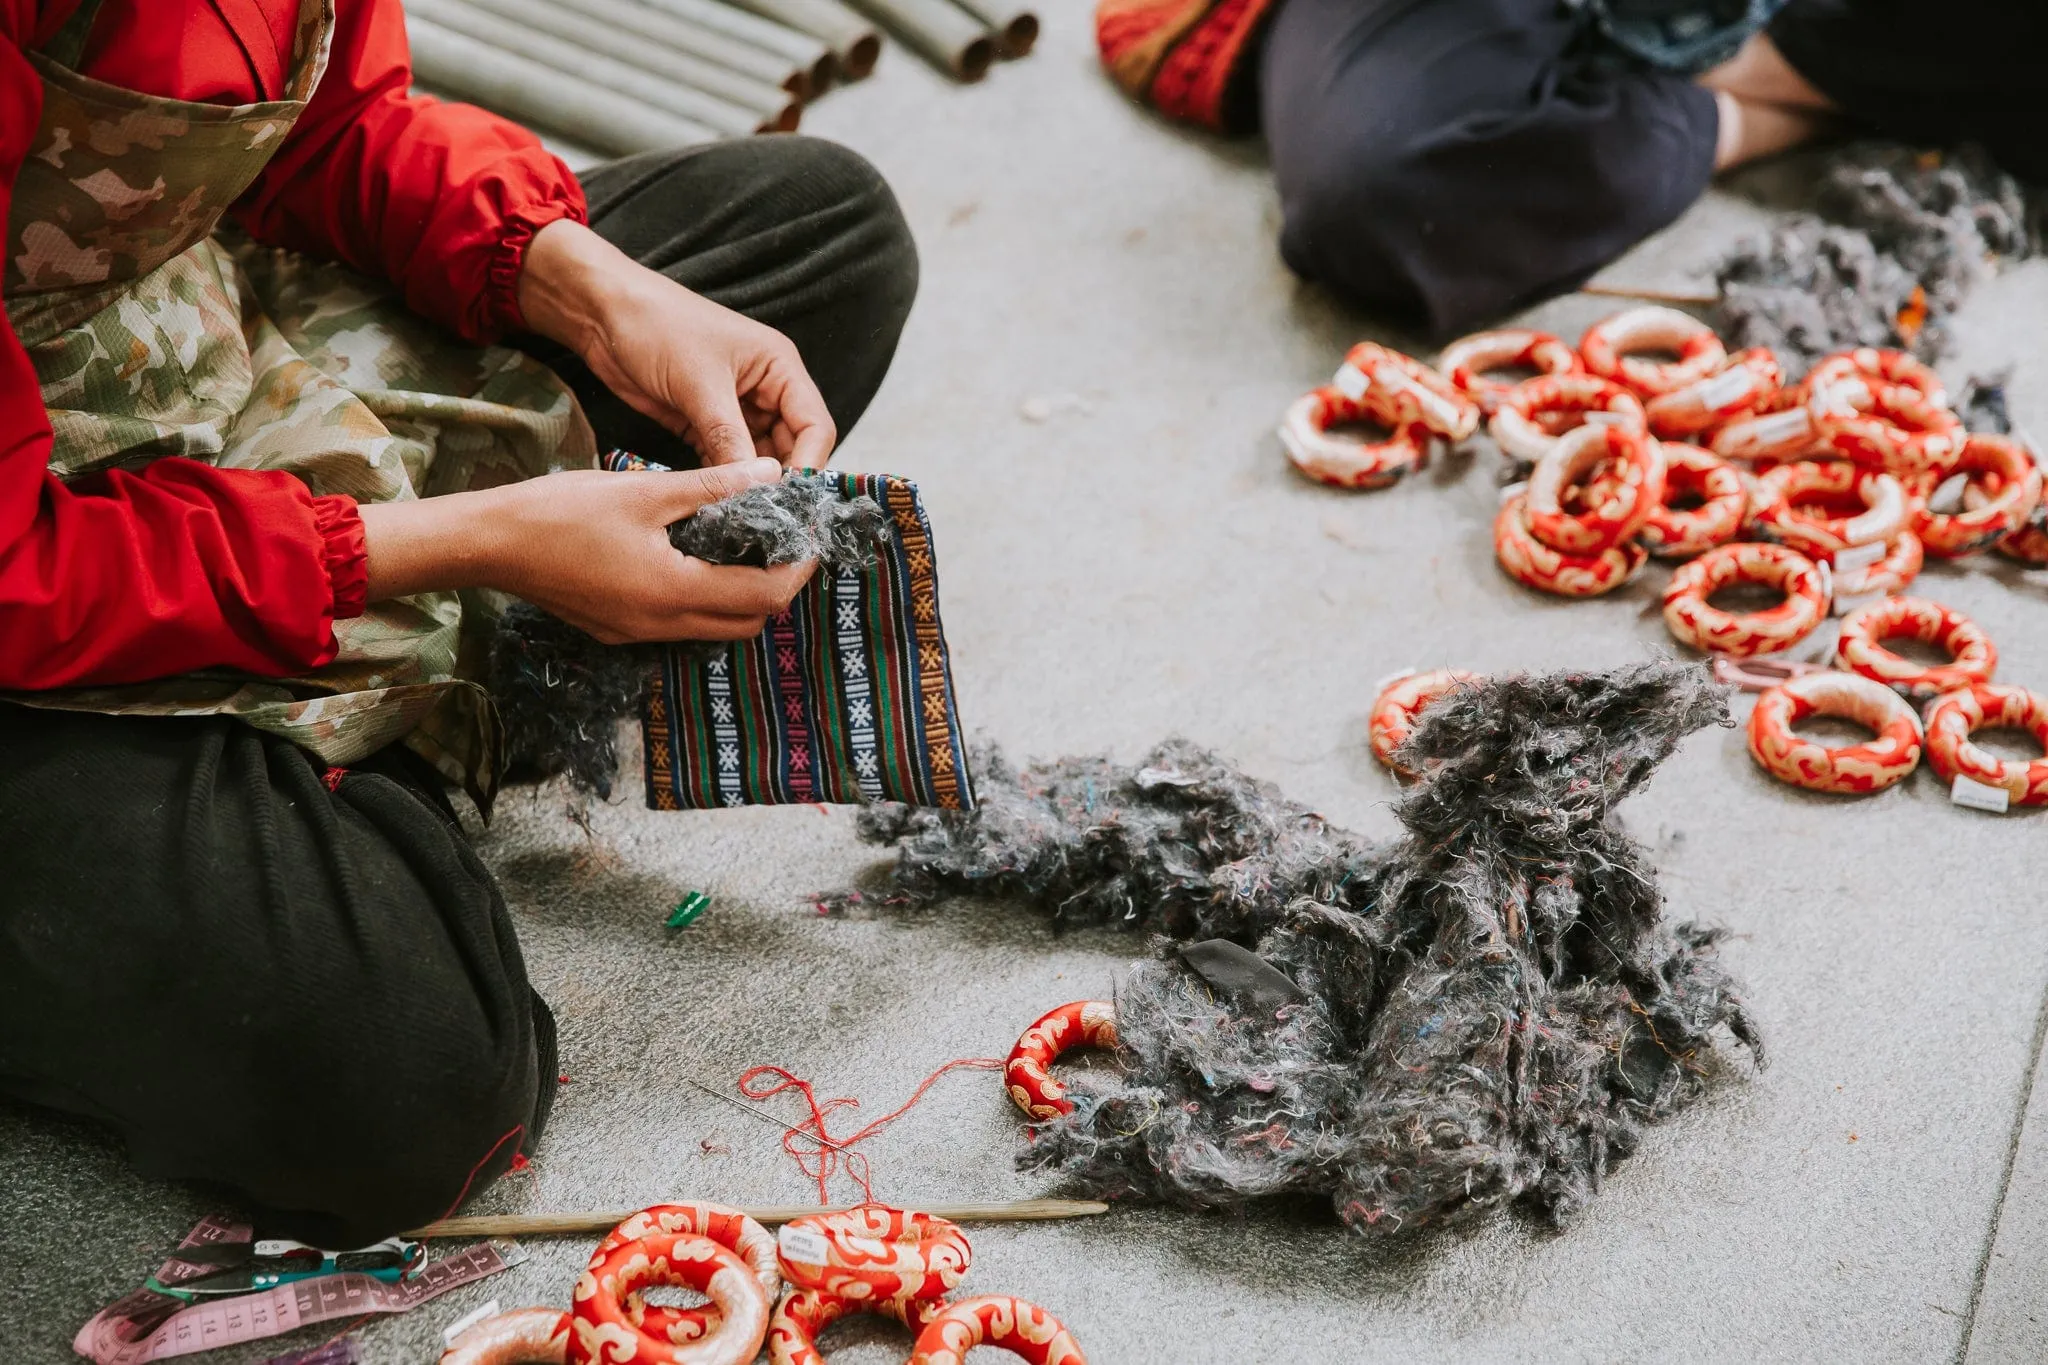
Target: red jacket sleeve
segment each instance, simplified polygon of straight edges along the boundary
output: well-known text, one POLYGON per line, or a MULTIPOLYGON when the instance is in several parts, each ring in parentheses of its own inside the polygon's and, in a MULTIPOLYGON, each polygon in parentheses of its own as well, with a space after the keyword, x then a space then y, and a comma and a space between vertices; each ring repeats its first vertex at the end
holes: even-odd
POLYGON ((537 230, 564 217, 585 220, 585 198, 572 173, 527 130, 482 109, 410 95, 410 58, 399 0, 339 0, 329 66, 301 119, 236 212, 238 221, 257 239, 338 260, 399 285, 408 308, 481 343, 523 328, 515 288, 527 245, 537 230))
MULTIPOLYGON (((275 676, 302 671, 334 657, 333 619, 361 612, 366 580, 361 521, 348 497, 316 498, 290 475, 219 470, 185 459, 160 459, 137 474, 115 473, 69 487, 47 473, 52 437, 34 370, 17 337, 0 314, 0 689, 31 689, 132 682, 220 666, 275 676)), ((14 183, 40 117, 41 84, 20 49, 36 20, 36 0, 0 0, 0 224, 7 222, 14 183)))

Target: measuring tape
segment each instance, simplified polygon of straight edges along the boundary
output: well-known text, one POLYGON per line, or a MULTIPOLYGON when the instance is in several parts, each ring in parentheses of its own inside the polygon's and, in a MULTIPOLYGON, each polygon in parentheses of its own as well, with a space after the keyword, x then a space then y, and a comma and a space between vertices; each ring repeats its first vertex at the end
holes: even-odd
MULTIPOLYGON (((425 1265, 415 1277, 393 1284, 362 1272, 347 1272, 294 1282, 255 1293, 187 1305, 143 1289, 100 1312, 80 1330, 72 1349, 100 1365, 134 1365, 276 1336, 305 1326, 366 1315, 403 1313, 452 1290, 497 1273, 525 1260, 524 1253, 510 1241, 490 1241, 425 1265), (168 1316, 158 1317, 164 1305, 178 1305, 168 1316), (154 1317, 154 1328, 142 1329, 154 1317)), ((183 1248, 246 1237, 249 1229, 209 1217, 180 1244, 183 1248)), ((167 1283, 177 1278, 175 1252, 159 1277, 167 1283)))

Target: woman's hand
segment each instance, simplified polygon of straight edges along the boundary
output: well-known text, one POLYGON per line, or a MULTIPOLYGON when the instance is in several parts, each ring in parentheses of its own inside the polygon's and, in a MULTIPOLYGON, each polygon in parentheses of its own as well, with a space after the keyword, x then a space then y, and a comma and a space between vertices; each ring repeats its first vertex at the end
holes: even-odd
POLYGON ((432 590, 487 586, 512 593, 608 642, 747 639, 759 634, 769 616, 786 608, 815 567, 810 562, 764 569, 713 565, 682 555, 668 541, 667 526, 750 485, 779 479, 782 468, 772 460, 750 458, 701 470, 666 473, 563 472, 489 490, 359 507, 366 533, 370 601, 432 590))
POLYGON ((793 467, 822 468, 837 437, 826 405, 790 341, 780 333, 702 297, 633 261, 581 223, 562 219, 541 229, 527 249, 517 293, 529 327, 573 349, 613 393, 691 443, 709 466, 766 456, 793 467))

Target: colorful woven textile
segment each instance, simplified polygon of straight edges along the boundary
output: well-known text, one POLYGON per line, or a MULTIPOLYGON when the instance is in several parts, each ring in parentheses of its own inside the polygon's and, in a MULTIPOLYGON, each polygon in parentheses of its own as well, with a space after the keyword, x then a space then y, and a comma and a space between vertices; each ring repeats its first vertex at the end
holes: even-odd
MULTIPOLYGON (((648 806, 659 810, 805 802, 848 803, 887 801, 970 811, 974 798, 958 721, 938 598, 937 573, 930 528, 914 484, 893 476, 825 471, 812 476, 834 482, 842 497, 872 496, 893 518, 894 534, 870 568, 814 578, 760 636, 705 660, 683 647, 668 647, 643 709, 648 806)), ((613 468, 636 467, 608 459, 613 468)))

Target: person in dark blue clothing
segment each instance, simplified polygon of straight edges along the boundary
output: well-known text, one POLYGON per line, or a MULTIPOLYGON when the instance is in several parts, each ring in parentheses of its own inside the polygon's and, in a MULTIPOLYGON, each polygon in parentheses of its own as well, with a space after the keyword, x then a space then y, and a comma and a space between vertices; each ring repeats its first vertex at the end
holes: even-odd
POLYGON ((1284 211, 1280 248, 1290 268, 1353 301, 1445 337, 1577 284, 1685 210, 1718 171, 1837 130, 1859 128, 1923 145, 1976 141, 2020 178, 2048 182, 2048 5, 2007 0, 1953 0, 1941 6, 1891 0, 1284 0, 1273 14, 1260 57, 1259 96, 1284 211))

